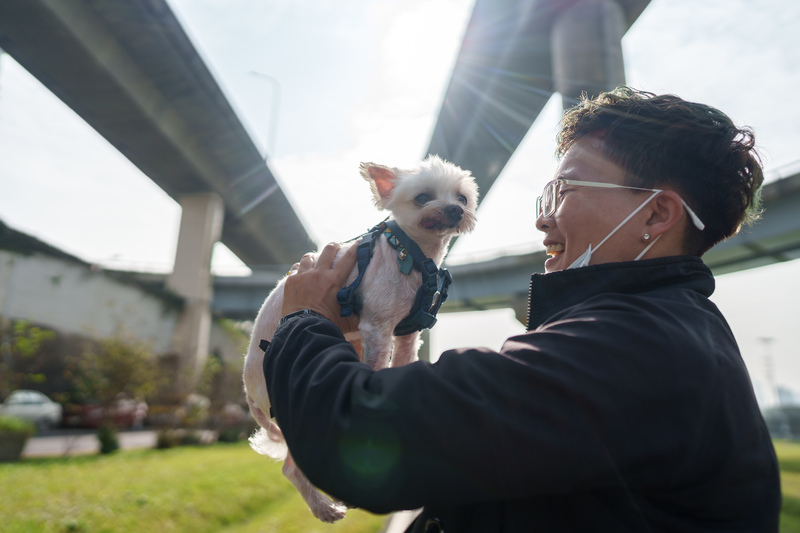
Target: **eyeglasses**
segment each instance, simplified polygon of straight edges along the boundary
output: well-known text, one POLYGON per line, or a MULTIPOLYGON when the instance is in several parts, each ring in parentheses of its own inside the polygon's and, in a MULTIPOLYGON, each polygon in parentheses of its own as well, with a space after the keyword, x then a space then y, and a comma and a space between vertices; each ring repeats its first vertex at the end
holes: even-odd
MULTIPOLYGON (((541 216, 545 218, 551 217, 554 213, 558 206, 558 193, 561 185, 573 185, 587 187, 614 189, 625 189, 657 193, 664 191, 661 189, 654 189, 635 187, 603 182, 592 182, 577 180, 571 180, 559 178, 550 181, 545 185, 542 196, 537 197, 536 206, 536 210, 537 218, 541 216)), ((694 225, 700 230, 704 230, 704 224, 683 199, 680 199, 694 225)))

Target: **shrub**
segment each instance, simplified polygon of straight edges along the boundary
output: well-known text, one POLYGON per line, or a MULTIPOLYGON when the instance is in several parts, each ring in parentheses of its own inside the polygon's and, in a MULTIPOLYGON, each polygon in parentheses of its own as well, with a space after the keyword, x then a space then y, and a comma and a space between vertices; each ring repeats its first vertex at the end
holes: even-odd
POLYGON ((119 442, 118 435, 112 424, 103 424, 99 429, 97 433, 97 437, 100 444, 100 454, 109 454, 119 449, 119 442))
POLYGON ((18 433, 27 435, 28 437, 34 434, 36 429, 33 424, 21 419, 14 417, 0 415, 0 432, 18 433))
POLYGON ((158 432, 156 444, 156 449, 167 449, 175 447, 179 445, 181 439, 180 435, 177 431, 169 429, 165 429, 158 432))
POLYGON ((23 420, 9 416, 0 416, 0 462, 11 461, 19 461, 26 442, 29 436, 35 432, 35 426, 23 420))
POLYGON ((246 432, 239 428, 233 427, 228 427, 230 428, 225 428, 219 431, 218 438, 218 442, 229 443, 237 442, 240 440, 244 440, 247 436, 246 432))

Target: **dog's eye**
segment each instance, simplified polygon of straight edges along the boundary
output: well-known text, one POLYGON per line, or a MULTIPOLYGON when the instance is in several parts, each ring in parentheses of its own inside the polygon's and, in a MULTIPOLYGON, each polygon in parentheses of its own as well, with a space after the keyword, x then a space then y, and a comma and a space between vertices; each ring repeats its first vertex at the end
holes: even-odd
POLYGON ((426 204, 432 200, 432 198, 429 194, 425 193, 421 193, 414 198, 415 203, 422 205, 426 204))
POLYGON ((464 195, 459 195, 458 194, 457 199, 462 205, 467 205, 468 202, 466 196, 464 195))

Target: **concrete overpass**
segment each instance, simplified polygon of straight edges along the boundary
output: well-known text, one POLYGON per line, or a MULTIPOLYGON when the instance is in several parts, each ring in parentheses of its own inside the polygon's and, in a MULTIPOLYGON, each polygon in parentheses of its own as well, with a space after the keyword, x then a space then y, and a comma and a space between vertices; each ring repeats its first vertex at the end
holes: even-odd
POLYGON ((174 268, 165 285, 186 301, 174 338, 173 352, 178 355, 190 381, 198 374, 208 353, 211 291, 210 261, 214 244, 220 240, 249 267, 292 262, 314 245, 262 156, 165 0, 3 0, 0 4, 0 46, 182 206, 182 217, 174 268))
MULTIPOLYGON (((165 0, 3 0, 0 4, 0 46, 183 206, 183 215, 174 271, 165 284, 187 300, 185 332, 175 337, 191 340, 175 349, 193 361, 205 358, 204 341, 212 295, 209 268, 212 243, 219 239, 257 273, 250 279, 215 279, 214 309, 224 315, 251 318, 279 274, 305 251, 315 248, 268 166, 165 0), (272 272, 258 270, 268 265, 283 265, 272 272)), ((477 0, 441 108, 428 150, 473 171, 485 196, 553 92, 559 92, 566 106, 584 90, 594 94, 625 82, 621 38, 648 4, 650 0, 477 0)), ((718 273, 796 257, 799 222, 791 207, 799 204, 796 175, 770 187, 765 219, 756 229, 716 248, 706 258, 718 273)), ((452 268, 457 280, 446 310, 517 307, 528 277, 544 260, 542 252, 452 268)))
POLYGON ((249 267, 289 262, 314 246, 265 161, 165 0, 3 0, 0 4, 0 47, 63 101, 178 203, 200 194, 214 194, 221 199, 222 216, 221 241, 249 267))
POLYGON ((477 0, 437 119, 428 150, 471 171, 484 198, 553 93, 560 93, 564 107, 572 106, 583 91, 595 95, 625 83, 624 62, 620 40, 648 5, 650 0, 477 0))
MULTIPOLYGON (((289 263, 314 246, 252 140, 165 0, 3 0, 0 4, 0 46, 182 206, 213 226, 215 217, 222 219, 219 239, 250 268, 289 263)), ((650 0, 477 0, 428 150, 473 171, 484 197, 553 91, 560 92, 567 103, 585 90, 595 94, 625 81, 620 40, 650 0)))
MULTIPOLYGON (((202 363, 206 350, 211 295, 210 262, 212 246, 219 239, 250 267, 290 263, 314 246, 267 165, 165 0, 3 0, 0 4, 0 46, 179 203, 183 211, 174 269, 165 285, 187 301, 175 348, 191 364, 202 363)), ((650 0, 477 0, 429 150, 473 170, 485 195, 553 90, 571 99, 584 89, 594 92, 625 82, 620 39, 650 0)))

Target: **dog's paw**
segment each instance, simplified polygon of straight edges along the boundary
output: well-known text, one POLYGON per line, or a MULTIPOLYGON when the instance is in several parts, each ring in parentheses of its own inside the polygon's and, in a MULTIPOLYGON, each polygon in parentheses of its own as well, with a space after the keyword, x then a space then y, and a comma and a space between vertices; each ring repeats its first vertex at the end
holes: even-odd
POLYGON ((335 505, 342 507, 348 510, 353 509, 357 509, 360 507, 348 503, 336 498, 332 498, 335 505))
POLYGON ((347 508, 336 504, 329 500, 326 502, 319 502, 310 508, 314 516, 322 522, 331 523, 335 522, 345 517, 347 508))

